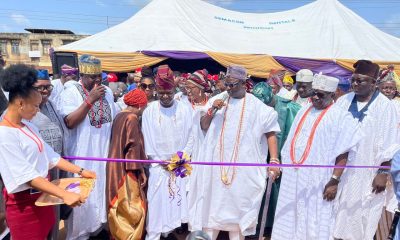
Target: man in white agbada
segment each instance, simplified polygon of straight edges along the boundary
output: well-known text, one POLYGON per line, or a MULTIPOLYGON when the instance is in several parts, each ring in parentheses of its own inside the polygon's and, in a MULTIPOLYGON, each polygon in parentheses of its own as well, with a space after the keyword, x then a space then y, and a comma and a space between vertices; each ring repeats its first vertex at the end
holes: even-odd
MULTIPOLYGON (((360 60, 354 64, 355 71, 351 79, 352 85, 354 92, 347 94, 338 99, 336 104, 353 115, 353 117, 359 121, 359 125, 365 135, 360 143, 354 161, 350 164, 355 165, 380 166, 390 166, 390 161, 394 154, 391 150, 395 144, 399 142, 398 133, 398 119, 395 107, 391 101, 376 89, 376 81, 379 71, 379 65, 366 60, 360 60)), ((386 187, 389 170, 379 169, 349 169, 346 175, 342 180, 344 185, 342 193, 339 200, 338 210, 334 232, 335 239, 357 240, 361 239, 366 240, 372 240, 377 229, 378 224, 386 198, 386 187)))
MULTIPOLYGON (((209 109, 206 115, 201 118, 201 128, 207 132, 202 146, 202 150, 198 152, 196 161, 235 163, 266 163, 269 148, 271 160, 279 164, 275 133, 280 131, 277 119, 277 113, 254 96, 245 92, 246 70, 240 66, 232 66, 228 68, 225 84, 227 88, 227 94, 224 92, 210 99, 208 103, 209 109)), ((255 234, 258 214, 266 184, 267 172, 266 168, 248 167, 216 167, 204 166, 203 168, 195 167, 196 172, 201 170, 201 174, 197 173, 190 181, 189 197, 190 201, 189 210, 189 225, 191 231, 204 230, 213 240, 217 238, 219 231, 229 231, 229 239, 244 239, 244 236, 255 234)), ((279 173, 279 168, 270 168, 269 170, 276 178, 279 173)))
POLYGON ((292 100, 302 106, 307 106, 310 102, 310 98, 312 95, 313 89, 312 91, 313 73, 311 70, 305 69, 300 69, 296 74, 296 87, 297 93, 293 98, 292 100))
MULTIPOLYGON (((156 78, 156 89, 160 100, 150 103, 144 112, 142 118, 142 132, 144 137, 145 149, 146 154, 150 159, 161 160, 169 160, 178 151, 184 150, 188 140, 192 123, 192 111, 188 105, 180 101, 174 100, 175 88, 172 71, 166 64, 158 67, 156 78)), ((186 190, 186 179, 177 177, 174 181, 169 172, 159 164, 152 164, 149 170, 148 191, 147 190, 148 210, 146 228, 147 233, 146 240, 156 240, 160 239, 161 234, 167 234, 188 221, 186 190)))
MULTIPOLYGON (((66 84, 66 89, 62 92, 61 97, 62 108, 60 109, 66 125, 70 130, 70 135, 69 151, 73 156, 94 157, 106 158, 108 154, 112 123, 115 114, 115 110, 113 102, 113 94, 109 88, 101 84, 101 64, 99 59, 89 55, 82 55, 79 60, 80 74, 80 82, 70 81, 66 84)), ((72 214, 68 220, 68 226, 67 239, 88 239, 91 233, 96 234, 107 220, 106 215, 105 183, 106 181, 106 162, 86 161, 75 160, 74 163, 79 165, 86 169, 93 169, 97 174, 95 186, 86 203, 78 208, 74 208, 72 214)))
MULTIPOLYGON (((287 139, 281 152, 283 164, 296 164, 341 166, 345 165, 349 156, 354 155, 357 143, 362 139, 357 123, 348 112, 333 104, 333 97, 339 81, 335 78, 322 75, 315 75, 312 86, 313 92, 311 103, 302 108, 296 116, 287 139)), ((271 239, 278 240, 313 240, 332 239, 332 230, 335 218, 334 211, 334 204, 340 188, 340 178, 344 169, 336 168, 284 168, 281 183, 272 235, 271 239)))

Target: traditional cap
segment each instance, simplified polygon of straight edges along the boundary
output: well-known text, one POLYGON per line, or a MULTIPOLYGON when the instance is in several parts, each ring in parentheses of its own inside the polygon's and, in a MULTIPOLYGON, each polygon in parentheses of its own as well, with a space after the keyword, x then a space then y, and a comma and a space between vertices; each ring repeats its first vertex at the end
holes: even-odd
POLYGON ((101 61, 97 58, 93 56, 85 54, 79 58, 79 67, 80 73, 85 74, 100 74, 102 73, 101 68, 101 61))
POLYGON ((283 86, 283 82, 282 81, 285 75, 286 70, 276 69, 272 69, 270 72, 270 77, 268 79, 267 83, 271 85, 271 84, 280 86, 281 87, 283 86))
POLYGON ((268 77, 267 83, 270 85, 277 85, 281 87, 283 86, 282 80, 278 77, 277 76, 273 76, 269 78, 268 77))
POLYGON ((61 66, 61 74, 64 75, 70 76, 71 75, 77 75, 78 73, 78 68, 75 68, 65 64, 61 66))
POLYGON ((375 79, 377 79, 379 74, 379 69, 380 69, 379 65, 368 60, 358 60, 353 66, 355 69, 354 73, 359 74, 365 75, 371 77, 375 79))
POLYGON ((233 66, 228 66, 226 76, 226 78, 231 78, 236 79, 241 81, 245 81, 247 78, 247 72, 245 68, 241 66, 235 65, 231 65, 233 66))
POLYGON ((178 84, 182 84, 180 83, 184 84, 188 79, 190 75, 189 73, 182 73, 181 76, 177 77, 176 78, 178 84))
POLYGON ((50 80, 48 70, 44 69, 38 69, 37 72, 37 79, 40 80, 50 80))
POLYGON ((316 74, 314 77, 313 83, 312 84, 312 88, 316 90, 320 90, 328 92, 335 92, 337 88, 339 83, 339 79, 332 77, 320 74, 316 74))
POLYGON ((211 87, 210 83, 207 78, 208 73, 209 72, 205 69, 201 70, 198 70, 194 72, 194 73, 190 75, 187 81, 192 83, 194 84, 205 91, 206 92, 211 93, 211 87))
POLYGON ((288 75, 285 75, 283 79, 283 83, 288 83, 293 85, 294 83, 294 81, 292 77, 288 75))
POLYGON ((118 82, 118 78, 116 74, 114 73, 109 73, 107 76, 108 83, 109 82, 118 82))
POLYGON ((264 82, 258 82, 253 88, 252 94, 255 96, 264 103, 267 104, 268 104, 272 101, 273 97, 273 93, 272 88, 271 86, 264 82))
POLYGON ((312 71, 308 69, 300 69, 296 74, 296 82, 313 82, 314 76, 312 71))
POLYGON ((139 89, 135 89, 131 91, 130 91, 126 94, 125 94, 123 99, 125 104, 129 106, 136 107, 138 108, 146 106, 148 102, 145 92, 139 89))
POLYGON ((175 88, 174 77, 172 70, 170 69, 168 65, 162 65, 158 67, 157 72, 155 78, 157 87, 159 87, 168 90, 173 89, 175 88))
POLYGON ((396 85, 399 80, 400 80, 396 73, 394 71, 394 67, 393 65, 389 65, 386 69, 382 71, 380 76, 378 80, 380 82, 378 83, 388 82, 393 81, 391 82, 396 82, 396 85))

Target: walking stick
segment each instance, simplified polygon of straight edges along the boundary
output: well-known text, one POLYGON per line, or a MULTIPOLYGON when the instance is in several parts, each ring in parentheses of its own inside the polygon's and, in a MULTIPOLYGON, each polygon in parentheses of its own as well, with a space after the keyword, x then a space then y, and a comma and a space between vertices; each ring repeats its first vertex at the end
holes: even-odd
POLYGON ((261 223, 259 236, 259 240, 263 240, 264 231, 266 223, 267 216, 269 205, 270 200, 271 192, 273 181, 271 177, 269 176, 267 180, 267 188, 266 193, 264 206, 263 210, 261 223))
MULTIPOLYGON (((389 234, 387 240, 393 240, 395 236, 397 227, 400 217, 400 210, 396 208, 395 213, 389 232, 389 234)), ((399 232, 398 234, 400 234, 399 232)))

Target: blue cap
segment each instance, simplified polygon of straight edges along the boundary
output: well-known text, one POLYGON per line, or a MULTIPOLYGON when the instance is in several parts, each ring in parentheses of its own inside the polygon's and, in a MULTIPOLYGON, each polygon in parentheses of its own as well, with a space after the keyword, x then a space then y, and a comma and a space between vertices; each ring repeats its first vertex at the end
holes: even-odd
POLYGON ((38 69, 37 72, 37 78, 40 80, 50 80, 48 70, 44 69, 38 69))

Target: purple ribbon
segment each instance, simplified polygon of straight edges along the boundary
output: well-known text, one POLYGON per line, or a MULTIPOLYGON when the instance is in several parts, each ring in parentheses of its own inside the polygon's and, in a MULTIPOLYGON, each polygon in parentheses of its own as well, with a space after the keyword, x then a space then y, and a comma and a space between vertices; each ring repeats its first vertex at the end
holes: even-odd
POLYGON ((175 175, 176 177, 180 177, 182 178, 186 177, 186 169, 184 167, 180 166, 174 170, 175 175))
POLYGON ((77 187, 81 185, 80 184, 79 182, 75 183, 72 183, 68 185, 65 189, 65 190, 69 190, 77 187))
MULTIPOLYGON (((390 166, 371 166, 361 165, 357 166, 351 165, 342 166, 328 165, 309 165, 301 164, 303 165, 291 164, 278 164, 256 163, 242 163, 212 162, 190 162, 191 165, 196 165, 219 166, 227 166, 250 167, 268 167, 291 168, 337 168, 346 169, 344 168, 353 169, 390 169, 390 166)), ((148 163, 165 164, 163 165, 169 164, 169 162, 160 160, 150 160, 128 159, 119 159, 107 158, 89 157, 85 157, 67 156, 63 159, 72 160, 98 161, 113 162, 121 162, 119 163, 127 162, 148 163)))

